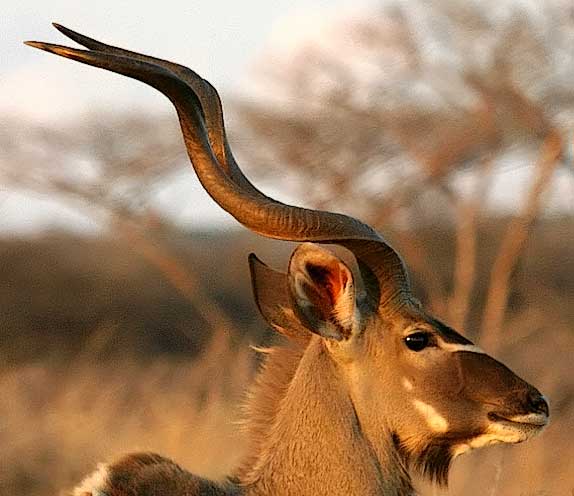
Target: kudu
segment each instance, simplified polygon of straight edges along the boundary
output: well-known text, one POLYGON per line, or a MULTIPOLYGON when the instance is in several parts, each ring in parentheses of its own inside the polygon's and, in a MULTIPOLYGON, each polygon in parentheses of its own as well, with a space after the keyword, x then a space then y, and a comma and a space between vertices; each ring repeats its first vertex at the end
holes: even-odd
POLYGON ((221 100, 213 87, 190 69, 174 63, 109 46, 56 24, 55 28, 89 50, 81 50, 39 42, 27 42, 31 46, 142 81, 162 92, 175 105, 190 160, 205 190, 224 209, 247 228, 265 237, 302 242, 293 252, 286 273, 269 268, 252 255, 249 260, 256 304, 267 322, 286 339, 283 345, 270 349, 250 395, 247 420, 249 451, 239 469, 222 484, 199 478, 159 455, 146 453, 129 455, 112 464, 104 465, 74 490, 75 495, 109 496, 194 495, 414 495, 410 472, 417 472, 438 483, 445 484, 452 459, 466 451, 494 443, 519 443, 532 437, 547 424, 550 409, 540 392, 458 333, 426 313, 411 292, 406 269, 398 253, 371 227, 345 215, 286 205, 264 195, 243 175, 229 148, 223 122, 221 100), (353 255, 349 262, 315 243, 340 245, 353 255))

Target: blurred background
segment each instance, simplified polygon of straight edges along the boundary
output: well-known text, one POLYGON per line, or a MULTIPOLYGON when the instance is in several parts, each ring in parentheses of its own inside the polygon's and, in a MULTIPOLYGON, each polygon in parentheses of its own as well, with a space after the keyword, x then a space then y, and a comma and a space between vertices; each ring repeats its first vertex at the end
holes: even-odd
POLYGON ((406 258, 419 298, 433 311, 542 390, 550 399, 553 421, 541 437, 523 445, 488 448, 456 460, 448 492, 418 483, 422 495, 570 495, 574 489, 574 386, 572 365, 574 308, 574 8, 570 1, 450 0, 190 2, 148 4, 103 0, 88 10, 79 1, 25 2, 3 8, 0 65, 0 397, 0 495, 58 495, 101 462, 124 452, 147 449, 172 457, 190 470, 215 478, 228 473, 241 455, 240 404, 256 370, 258 358, 248 345, 267 345, 274 341, 252 303, 246 256, 251 250, 275 267, 284 268, 292 246, 252 236, 212 205, 189 168, 173 109, 161 95, 137 82, 41 53, 20 44, 25 38, 68 44, 49 24, 53 20, 103 41, 187 64, 216 85, 223 97, 232 147, 249 177, 265 191, 283 201, 353 214, 379 229, 406 258))

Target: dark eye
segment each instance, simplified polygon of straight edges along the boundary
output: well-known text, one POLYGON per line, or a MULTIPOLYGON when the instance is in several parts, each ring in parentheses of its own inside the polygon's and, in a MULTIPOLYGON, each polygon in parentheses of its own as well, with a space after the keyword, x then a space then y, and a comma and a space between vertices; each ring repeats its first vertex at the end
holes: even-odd
POLYGON ((404 338, 404 342, 409 349, 416 352, 420 351, 427 347, 430 343, 430 337, 428 333, 424 332, 417 332, 410 334, 404 338))

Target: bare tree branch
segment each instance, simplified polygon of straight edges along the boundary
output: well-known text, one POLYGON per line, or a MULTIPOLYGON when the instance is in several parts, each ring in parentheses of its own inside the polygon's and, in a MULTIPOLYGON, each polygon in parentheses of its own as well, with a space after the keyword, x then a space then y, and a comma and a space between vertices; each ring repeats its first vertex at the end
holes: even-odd
POLYGON ((492 268, 486 305, 484 310, 481 334, 481 342, 484 347, 490 350, 496 349, 502 338, 501 334, 509 297, 511 276, 526 243, 532 226, 540 210, 542 195, 546 189, 562 153, 562 138, 555 132, 549 134, 541 146, 539 158, 535 166, 535 176, 522 208, 518 215, 512 219, 505 233, 492 268))

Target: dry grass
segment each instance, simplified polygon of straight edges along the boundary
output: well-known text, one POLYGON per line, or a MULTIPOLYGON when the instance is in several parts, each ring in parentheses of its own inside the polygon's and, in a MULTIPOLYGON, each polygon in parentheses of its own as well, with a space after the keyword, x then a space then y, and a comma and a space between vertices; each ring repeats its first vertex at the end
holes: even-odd
POLYGON ((244 349, 238 352, 231 351, 224 336, 217 336, 202 358, 190 364, 160 358, 147 363, 128 360, 116 363, 99 364, 89 361, 73 364, 64 370, 46 367, 40 364, 14 367, 0 373, 0 393, 6 400, 0 406, 2 422, 0 452, 0 494, 36 496, 59 493, 74 485, 100 461, 107 460, 125 452, 144 450, 158 451, 207 476, 217 478, 229 472, 241 454, 241 433, 236 423, 242 389, 249 381, 252 369, 251 353, 244 349))
MULTIPOLYGON (((221 262, 251 251, 250 241, 213 239, 206 244, 194 237, 195 254, 180 250, 180 241, 174 239, 170 249, 199 277, 197 284, 210 289, 209 298, 218 298, 236 325, 250 331, 244 339, 237 329, 216 331, 209 339, 200 337, 207 330, 204 312, 181 313, 195 303, 163 282, 161 274, 120 245, 99 240, 73 240, 69 238, 6 242, 0 245, 0 269, 4 276, 0 283, 0 324, 2 328, 0 383, 0 494, 15 496, 62 494, 95 467, 96 463, 133 450, 152 450, 173 458, 190 470, 213 478, 228 473, 242 453, 242 434, 237 424, 243 394, 253 377, 255 353, 248 348, 248 341, 258 342, 262 333, 253 326, 253 317, 240 302, 250 300, 247 271, 239 272, 239 265, 221 262), (152 344, 178 332, 183 317, 190 330, 183 340, 172 338, 167 349, 152 344), (194 345, 181 352, 188 338, 196 335, 204 350, 197 356, 194 345), (207 268, 213 266, 222 267, 216 274, 207 268), (153 327, 163 324, 152 336, 153 327)), ((571 247, 568 241, 571 221, 540 226, 513 276, 509 310, 495 355, 540 389, 551 399, 552 425, 537 439, 524 445, 489 448, 466 456, 455 463, 448 493, 421 484, 422 495, 507 496, 568 496, 574 486, 574 387, 570 354, 574 350, 571 247)), ((502 224, 476 235, 481 264, 477 263, 473 295, 468 308, 468 333, 477 334, 481 306, 487 299, 488 275, 498 247, 491 242, 506 226, 502 224)), ((430 261, 438 278, 446 278, 452 254, 445 250, 428 249, 436 259, 430 261)), ((436 241, 419 232, 427 246, 444 246, 446 233, 438 233, 436 241)), ((258 245, 257 250, 266 260, 272 259, 268 246, 258 245)))

